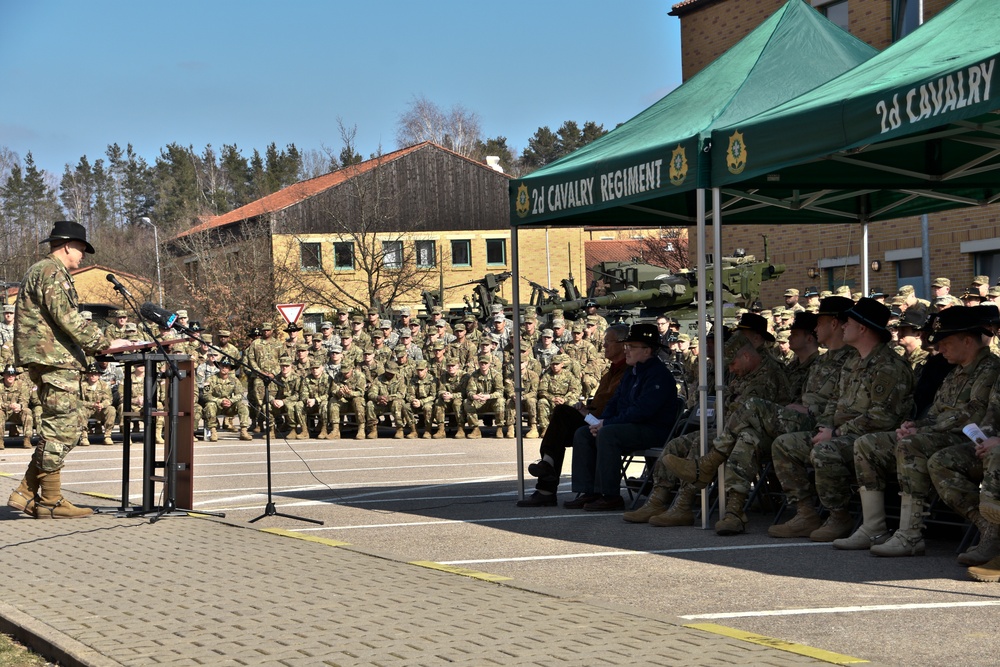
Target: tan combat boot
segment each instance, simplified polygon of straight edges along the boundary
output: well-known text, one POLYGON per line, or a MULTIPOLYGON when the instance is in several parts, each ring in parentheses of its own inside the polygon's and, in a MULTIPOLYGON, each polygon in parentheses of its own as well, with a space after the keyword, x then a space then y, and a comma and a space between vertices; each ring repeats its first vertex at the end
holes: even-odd
MULTIPOLYGON (((239 440, 244 441, 249 441, 253 439, 253 437, 250 433, 247 428, 241 426, 239 433, 239 440)), ((216 433, 213 429, 213 435, 216 433)))
POLYGON ((505 430, 505 436, 508 438, 512 438, 516 437, 516 431, 514 426, 508 426, 505 430))
POLYGON ((493 438, 500 439, 504 438, 504 427, 501 425, 497 425, 493 438))
POLYGON ((321 429, 317 437, 319 439, 327 439, 328 435, 327 426, 324 420, 321 424, 321 429))
POLYGON ((468 437, 465 431, 463 426, 458 426, 457 431, 456 429, 455 439, 465 439, 468 437))
POLYGON ((85 430, 81 435, 80 440, 78 446, 83 447, 90 446, 89 437, 88 433, 85 430))
POLYGON ((534 424, 531 424, 529 430, 524 434, 524 438, 529 439, 535 439, 539 438, 539 433, 537 429, 534 424))
MULTIPOLYGON (((325 436, 325 439, 330 440, 336 440, 341 438, 339 424, 330 427, 325 436)), ((363 430, 359 429, 358 433, 363 436, 363 430)))
POLYGON ((663 513, 650 517, 647 522, 651 525, 660 527, 691 526, 694 520, 693 503, 699 491, 693 484, 682 484, 670 508, 663 513))
POLYGON ((719 468, 726 460, 727 456, 715 448, 711 448, 704 457, 688 458, 681 458, 675 455, 668 455, 664 461, 665 465, 677 475, 682 481, 693 483, 697 482, 708 483, 714 478, 719 468))
POLYGON ((357 440, 362 440, 366 439, 364 428, 359 426, 359 427, 356 433, 355 438, 357 440))
MULTIPOLYGON (((412 424, 410 427, 410 431, 405 435, 406 439, 418 439, 416 424, 412 424)), ((400 429, 401 431, 404 429, 400 429)))
POLYGON ((884 543, 889 537, 884 506, 884 491, 867 490, 863 487, 858 491, 862 502, 863 524, 847 538, 836 539, 832 542, 832 546, 837 549, 848 550, 866 550, 875 545, 884 543))
POLYGON ((822 520, 814 508, 814 498, 797 502, 795 516, 785 523, 769 526, 768 535, 772 537, 780 538, 809 537, 811 533, 819 528, 822 524, 822 520))
POLYGON ((986 582, 1000 582, 1000 555, 984 564, 979 566, 968 567, 968 572, 971 578, 977 581, 986 582))
POLYGON ((402 427, 396 427, 396 428, 393 435, 393 439, 402 439, 404 438, 403 429, 402 427))
POLYGON ((211 428, 209 431, 209 435, 208 440, 211 442, 216 442, 219 440, 218 433, 218 428, 211 428))
POLYGON ((39 485, 38 478, 38 469, 33 457, 29 464, 24 477, 17 488, 13 490, 7 502, 7 506, 13 509, 27 513, 30 513, 26 508, 34 505, 34 497, 39 485))
POLYGON ((924 508, 924 498, 906 493, 902 494, 901 507, 900 526, 889 539, 883 543, 871 546, 870 551, 875 555, 883 557, 894 557, 924 555, 925 545, 922 535, 924 508))
POLYGON ((959 555, 957 559, 960 564, 974 566, 981 565, 1000 555, 1000 525, 985 520, 978 511, 974 511, 969 518, 977 527, 981 535, 977 546, 959 555))
POLYGON ((39 497, 34 506, 36 519, 62 519, 83 518, 93 515, 93 509, 75 506, 61 495, 61 470, 49 473, 38 472, 39 488, 39 497))
POLYGON ((468 435, 468 438, 473 439, 477 439, 482 437, 481 429, 477 426, 472 428, 468 435))
POLYGON ((727 495, 726 509, 723 518, 715 524, 715 530, 718 535, 723 536, 730 536, 745 533, 748 520, 747 516, 743 511, 747 498, 746 494, 738 493, 730 491, 727 495))
POLYGON ((846 510, 832 510, 824 523, 807 536, 814 542, 832 542, 835 540, 849 537, 853 533, 856 522, 853 516, 846 510))
POLYGON ((446 438, 446 431, 445 427, 443 423, 441 423, 431 437, 435 439, 442 439, 446 438))
MULTIPOLYGON (((32 448, 33 446, 31 441, 31 437, 30 433, 26 432, 23 439, 22 446, 24 448, 32 448)), ((3 443, 1 438, 0 441, 0 449, 4 448, 3 447, 3 443)))
POLYGON ((626 512, 622 515, 624 520, 631 523, 647 523, 651 518, 667 511, 668 505, 669 489, 664 486, 654 486, 654 487, 645 504, 641 507, 633 511, 626 512))
POLYGON ((431 439, 432 437, 431 429, 429 425, 424 429, 424 430, 421 437, 424 439, 431 439))

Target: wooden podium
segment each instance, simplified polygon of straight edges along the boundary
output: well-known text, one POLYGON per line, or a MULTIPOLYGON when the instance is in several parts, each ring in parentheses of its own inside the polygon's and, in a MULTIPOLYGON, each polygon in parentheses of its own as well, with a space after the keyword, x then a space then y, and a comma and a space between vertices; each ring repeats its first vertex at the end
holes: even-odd
POLYGON ((185 514, 193 508, 193 459, 194 427, 193 420, 195 385, 193 361, 189 355, 161 353, 154 342, 106 350, 102 356, 109 356, 124 365, 125 382, 122 394, 123 422, 122 505, 115 512, 124 516, 185 514), (133 419, 141 419, 143 424, 142 504, 138 507, 130 506, 129 497, 131 438, 133 419), (141 364, 145 370, 143 407, 136 411, 132 404, 132 368, 141 364), (161 453, 155 439, 155 424, 158 417, 164 417, 164 442, 161 453), (179 372, 174 374, 168 365, 162 385, 159 364, 170 361, 179 372), (164 504, 156 506, 157 484, 162 485, 164 504), (164 407, 156 409, 160 398, 164 407))

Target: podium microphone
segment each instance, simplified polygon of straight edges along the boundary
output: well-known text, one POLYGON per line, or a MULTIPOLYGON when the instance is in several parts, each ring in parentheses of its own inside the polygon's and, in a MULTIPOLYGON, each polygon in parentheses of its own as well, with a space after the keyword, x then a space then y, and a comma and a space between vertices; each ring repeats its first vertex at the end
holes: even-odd
POLYGON ((144 302, 140 307, 139 311, 141 316, 145 319, 154 323, 165 329, 170 329, 174 324, 177 318, 177 314, 162 308, 150 302, 144 302))
POLYGON ((133 298, 131 294, 127 289, 113 274, 110 273, 106 275, 106 280, 114 285, 114 289, 131 298, 133 298))

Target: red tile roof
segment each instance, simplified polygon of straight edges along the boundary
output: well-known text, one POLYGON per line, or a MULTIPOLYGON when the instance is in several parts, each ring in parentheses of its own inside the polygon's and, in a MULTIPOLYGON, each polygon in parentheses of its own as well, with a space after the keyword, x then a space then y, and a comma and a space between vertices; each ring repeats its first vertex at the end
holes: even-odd
POLYGON ((699 5, 706 5, 717 0, 684 0, 673 5, 670 12, 667 14, 674 16, 678 16, 694 9, 699 5))
POLYGON ((185 231, 174 236, 171 241, 191 235, 282 210, 345 182, 354 177, 370 171, 374 168, 425 148, 432 147, 460 158, 485 169, 493 170, 486 165, 431 142, 425 141, 321 176, 296 183, 227 213, 209 218, 185 231))

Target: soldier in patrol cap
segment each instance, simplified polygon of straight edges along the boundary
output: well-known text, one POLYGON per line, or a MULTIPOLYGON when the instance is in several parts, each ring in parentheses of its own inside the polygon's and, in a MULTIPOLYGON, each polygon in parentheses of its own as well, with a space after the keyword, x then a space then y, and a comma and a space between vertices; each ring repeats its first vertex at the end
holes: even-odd
POLYGON ((113 446, 112 431, 116 421, 116 411, 113 405, 111 388, 100 379, 101 372, 95 363, 91 363, 85 370, 80 385, 81 414, 83 429, 81 436, 81 443, 87 440, 87 426, 89 419, 96 419, 103 428, 103 444, 113 446))
POLYGON ((128 311, 121 309, 112 311, 112 315, 115 322, 109 325, 105 328, 105 335, 114 338, 124 338, 124 327, 128 320, 128 311))
POLYGON ((422 417, 424 425, 423 438, 428 439, 432 437, 431 429, 434 415, 434 407, 437 390, 437 380, 430 374, 428 361, 420 360, 415 363, 415 373, 410 377, 407 389, 405 404, 405 414, 410 426, 410 431, 406 438, 417 438, 417 423, 422 417))
POLYGON ((571 361, 570 356, 564 353, 559 353, 552 358, 551 362, 539 379, 537 406, 538 432, 542 436, 548 427, 553 410, 559 405, 574 405, 580 402, 582 393, 580 378, 568 368, 571 361))
POLYGON ((794 288, 787 288, 784 293, 785 308, 794 312, 805 310, 803 306, 799 304, 799 297, 800 293, 798 289, 794 288))
POLYGON ((539 342, 535 348, 534 355, 541 365, 543 369, 547 368, 552 361, 553 357, 561 352, 560 348, 554 343, 554 334, 553 329, 542 329, 539 342))
POLYGON ((986 275, 980 275, 973 277, 972 286, 980 296, 985 297, 990 286, 990 278, 986 275))
POLYGON ((403 429, 404 425, 403 404, 406 392, 406 383, 399 371, 398 363, 391 360, 385 364, 384 372, 367 387, 367 438, 374 439, 378 437, 378 419, 381 414, 391 415, 395 427, 394 438, 401 440, 404 436, 403 429))
POLYGON ((932 300, 946 295, 950 294, 951 280, 946 277, 939 277, 932 280, 931 291, 932 300))
POLYGON ((505 416, 504 393, 504 384, 499 370, 494 368, 493 357, 489 355, 479 355, 477 370, 469 375, 466 381, 465 399, 463 405, 466 420, 471 428, 468 438, 481 438, 480 423, 479 412, 493 412, 497 438, 503 437, 503 421, 505 416))
MULTIPOLYGON (((34 422, 32 411, 29 406, 32 389, 31 383, 25 378, 20 377, 16 368, 10 363, 3 370, 3 380, 0 386, 0 420, 11 423, 9 437, 17 437, 17 426, 21 426, 23 431, 23 448, 31 448, 31 439, 34 422)), ((4 447, 0 437, 0 450, 4 447)))

